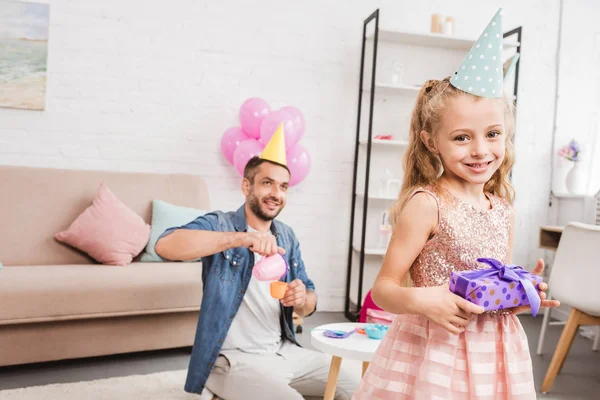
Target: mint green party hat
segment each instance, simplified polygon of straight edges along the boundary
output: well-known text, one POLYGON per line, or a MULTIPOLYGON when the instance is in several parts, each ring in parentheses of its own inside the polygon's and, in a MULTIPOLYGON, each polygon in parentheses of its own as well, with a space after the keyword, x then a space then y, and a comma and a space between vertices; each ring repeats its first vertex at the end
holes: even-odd
POLYGON ((450 81, 453 86, 463 91, 477 96, 491 98, 498 98, 503 96, 503 64, 502 60, 503 48, 502 15, 502 8, 500 8, 489 23, 484 31, 463 60, 450 81))

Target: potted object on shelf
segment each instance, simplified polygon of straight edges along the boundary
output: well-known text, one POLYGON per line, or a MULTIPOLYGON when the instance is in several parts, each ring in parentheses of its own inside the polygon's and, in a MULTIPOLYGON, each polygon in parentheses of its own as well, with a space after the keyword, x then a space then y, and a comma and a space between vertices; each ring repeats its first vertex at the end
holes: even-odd
POLYGON ((385 210, 382 214, 380 226, 379 230, 380 234, 379 240, 378 247, 383 249, 387 249, 389 242, 391 238, 392 231, 392 227, 390 221, 390 215, 389 210, 385 210))
POLYGON ((376 135, 374 138, 374 139, 379 140, 393 140, 393 135, 389 134, 391 135, 376 135))
POLYGON ((566 182, 565 180, 566 188, 569 193, 577 195, 585 194, 586 190, 586 179, 585 174, 581 166, 579 154, 580 150, 580 147, 576 140, 572 140, 568 145, 562 147, 559 151, 559 159, 567 160, 573 164, 566 174, 566 182))
POLYGON ((431 33, 442 33, 443 27, 441 14, 432 14, 431 19, 431 25, 430 29, 431 33))
POLYGON ((455 25, 454 18, 450 16, 449 16, 445 18, 445 19, 443 27, 443 32, 445 35, 452 36, 454 33, 454 29, 455 25))

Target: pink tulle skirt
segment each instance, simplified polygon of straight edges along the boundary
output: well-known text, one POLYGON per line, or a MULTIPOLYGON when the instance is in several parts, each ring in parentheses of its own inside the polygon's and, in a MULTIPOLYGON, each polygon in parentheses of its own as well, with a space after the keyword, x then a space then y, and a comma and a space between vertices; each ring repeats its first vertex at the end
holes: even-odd
POLYGON ((421 400, 444 399, 495 399, 536 399, 531 360, 526 335, 517 317, 510 314, 482 314, 473 319, 462 334, 458 335, 450 333, 440 326, 419 315, 400 315, 395 319, 354 395, 353 400, 371 400, 412 399, 421 400))

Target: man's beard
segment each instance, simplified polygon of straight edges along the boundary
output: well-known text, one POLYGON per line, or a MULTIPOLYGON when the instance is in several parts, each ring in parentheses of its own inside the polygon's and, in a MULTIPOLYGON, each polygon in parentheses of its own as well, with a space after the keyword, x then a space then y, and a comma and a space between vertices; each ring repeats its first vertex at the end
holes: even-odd
MULTIPOLYGON (((250 209, 256 216, 264 221, 270 221, 277 217, 277 215, 281 212, 282 208, 281 206, 273 216, 265 214, 261 209, 259 200, 256 195, 253 194, 248 198, 250 209)), ((264 201, 271 200, 275 202, 280 203, 278 200, 272 197, 267 197, 264 201)))

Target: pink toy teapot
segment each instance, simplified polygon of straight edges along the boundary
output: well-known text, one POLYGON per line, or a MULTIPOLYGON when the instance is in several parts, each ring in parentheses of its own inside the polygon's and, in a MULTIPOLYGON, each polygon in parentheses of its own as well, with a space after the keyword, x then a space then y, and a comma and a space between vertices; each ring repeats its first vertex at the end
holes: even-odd
POLYGON ((255 278, 262 281, 272 281, 279 280, 286 276, 289 269, 287 262, 281 254, 277 253, 276 254, 262 258, 253 268, 252 273, 255 278))
POLYGON ((277 253, 271 256, 263 257, 253 268, 252 273, 255 278, 262 281, 271 281, 270 292, 272 297, 279 299, 283 298, 287 289, 287 283, 278 281, 285 277, 289 271, 289 267, 284 257, 281 254, 277 253))

